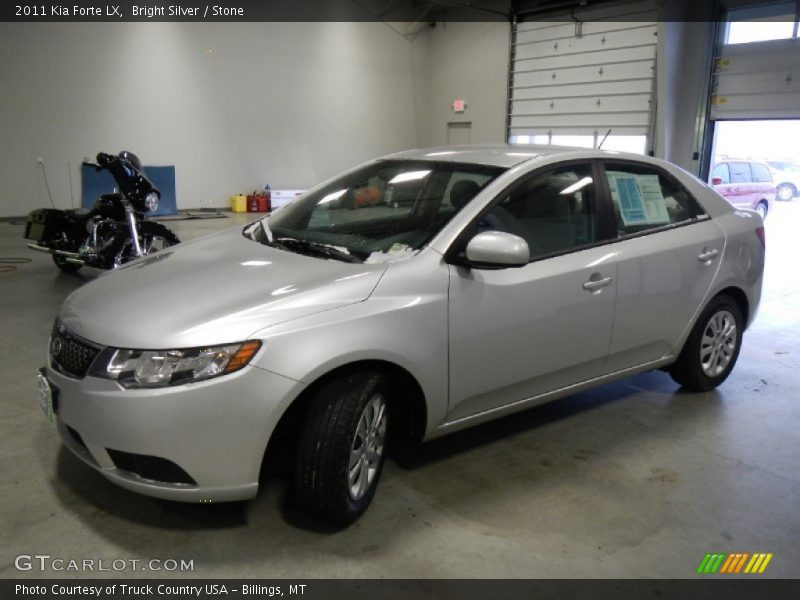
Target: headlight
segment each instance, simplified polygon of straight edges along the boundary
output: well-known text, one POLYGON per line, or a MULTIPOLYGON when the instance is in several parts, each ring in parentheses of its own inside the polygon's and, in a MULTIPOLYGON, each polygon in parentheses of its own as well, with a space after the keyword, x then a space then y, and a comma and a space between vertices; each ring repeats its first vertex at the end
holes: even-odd
POLYGON ((144 204, 146 209, 151 212, 156 210, 158 208, 159 200, 159 195, 155 192, 151 192, 146 195, 144 200, 144 204))
POLYGON ((261 342, 252 340, 241 343, 190 349, 168 350, 138 350, 107 348, 98 357, 92 368, 91 375, 115 380, 125 387, 134 388, 162 387, 201 381, 237 371, 249 363, 260 347, 261 342))

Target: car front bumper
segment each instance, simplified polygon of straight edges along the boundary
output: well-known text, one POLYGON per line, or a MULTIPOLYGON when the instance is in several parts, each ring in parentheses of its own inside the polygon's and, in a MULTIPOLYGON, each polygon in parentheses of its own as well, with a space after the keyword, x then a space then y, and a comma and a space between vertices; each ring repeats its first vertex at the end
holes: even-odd
POLYGON ((164 499, 189 502, 211 502, 244 500, 256 496, 261 462, 269 438, 284 410, 302 389, 303 384, 250 365, 236 373, 193 384, 153 389, 124 389, 114 381, 88 376, 79 380, 65 376, 51 368, 46 369, 47 379, 55 389, 54 409, 58 431, 66 446, 85 462, 114 483, 133 491, 164 499))

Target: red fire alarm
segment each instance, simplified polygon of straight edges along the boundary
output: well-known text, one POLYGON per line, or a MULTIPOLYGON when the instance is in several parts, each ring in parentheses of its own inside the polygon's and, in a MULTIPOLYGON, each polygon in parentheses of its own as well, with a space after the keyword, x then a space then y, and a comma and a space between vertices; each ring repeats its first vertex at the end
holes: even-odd
POLYGON ((457 113, 461 113, 465 112, 467 106, 465 101, 460 99, 454 101, 452 107, 454 112, 457 113))

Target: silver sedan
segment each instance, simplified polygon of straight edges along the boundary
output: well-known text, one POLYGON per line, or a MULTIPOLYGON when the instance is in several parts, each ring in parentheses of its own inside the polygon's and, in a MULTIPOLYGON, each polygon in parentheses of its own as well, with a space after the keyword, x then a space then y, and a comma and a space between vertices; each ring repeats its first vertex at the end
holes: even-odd
POLYGON ((39 374, 40 401, 68 448, 114 483, 150 496, 192 502, 243 500, 255 496, 266 446, 279 434, 296 445, 294 483, 297 501, 311 515, 340 527, 355 521, 371 504, 388 448, 436 437, 642 371, 662 368, 688 390, 709 390, 724 382, 736 363, 743 335, 759 304, 765 250, 762 218, 754 212, 735 209, 697 178, 661 160, 610 152, 506 145, 414 150, 375 160, 324 183, 265 219, 163 250, 96 279, 67 297, 54 324, 47 365, 39 374))

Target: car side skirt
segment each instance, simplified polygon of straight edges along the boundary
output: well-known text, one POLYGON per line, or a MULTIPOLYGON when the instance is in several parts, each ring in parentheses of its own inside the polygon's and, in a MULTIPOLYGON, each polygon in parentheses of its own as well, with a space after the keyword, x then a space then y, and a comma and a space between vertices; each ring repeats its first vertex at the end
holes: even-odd
POLYGON ((592 388, 640 373, 668 366, 676 360, 676 356, 668 356, 660 359, 611 373, 532 397, 513 402, 503 406, 451 421, 445 422, 431 432, 424 440, 436 439, 435 438, 518 412, 592 388))

